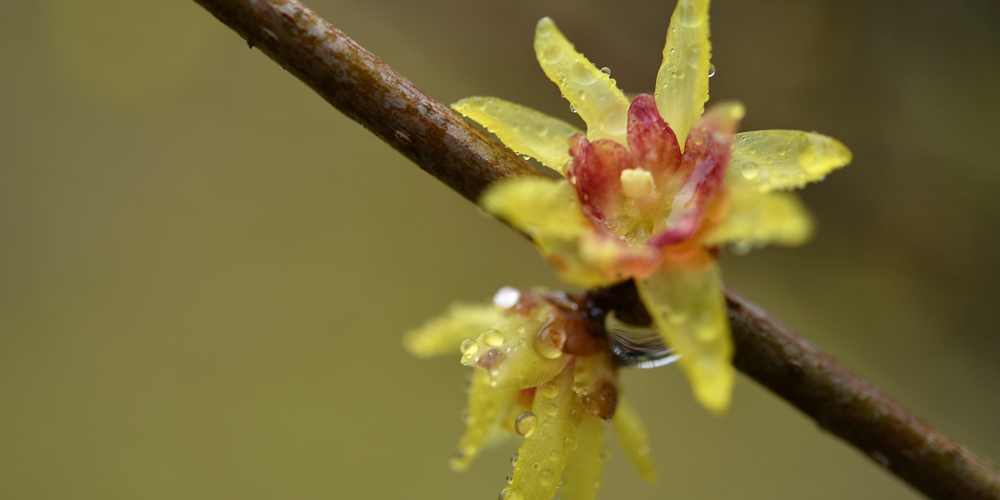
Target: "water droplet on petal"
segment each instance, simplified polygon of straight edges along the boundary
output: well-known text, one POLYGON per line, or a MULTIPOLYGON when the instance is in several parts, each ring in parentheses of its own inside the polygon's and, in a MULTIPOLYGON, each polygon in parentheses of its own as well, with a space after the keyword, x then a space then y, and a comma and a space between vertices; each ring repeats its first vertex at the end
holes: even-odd
POLYGON ((547 415, 551 416, 555 416, 557 412, 558 409, 555 403, 548 403, 547 405, 546 403, 544 410, 547 415))
POLYGON ((760 172, 759 166, 754 162, 751 161, 744 164, 741 169, 740 172, 743 177, 748 180, 752 180, 758 176, 760 172))
POLYGON ((484 333, 483 338, 484 343, 491 347, 497 347, 504 343, 504 337, 502 333, 498 330, 494 329, 489 329, 484 333))
POLYGON ((686 27, 694 27, 701 23, 697 15, 697 9, 692 1, 688 0, 683 0, 677 5, 675 14, 680 25, 686 27))
POLYGON ((541 464, 536 462, 531 465, 532 470, 537 471, 539 471, 541 468, 541 464))
POLYGON ((571 113, 577 113, 577 111, 575 107, 571 105, 569 109, 570 109, 571 113))
POLYGON ((499 496, 499 500, 523 500, 523 494, 518 490, 508 486, 501 491, 499 496))
POLYGON ((709 68, 708 77, 710 78, 716 75, 716 69, 714 65, 715 64, 710 64, 709 68))
POLYGON ((611 76, 611 69, 608 67, 602 67, 601 70, 602 73, 609 77, 611 76))
POLYGON ((549 382, 541 386, 541 392, 544 397, 549 398, 554 398, 559 395, 560 390, 557 384, 549 382))
POLYGON ((512 466, 516 466, 518 459, 519 455, 515 453, 516 454, 511 455, 510 460, 512 466))
MULTIPOLYGON (((517 417, 514 426, 517 433, 523 437, 527 437, 532 434, 537 424, 537 418, 533 412, 528 411, 521 414, 517 417)), ((512 463, 516 462, 516 458, 512 457, 512 463)))
POLYGON ((551 469, 542 470, 539 476, 539 481, 542 485, 547 486, 552 484, 555 480, 555 475, 551 469))
POLYGON ((570 70, 572 78, 575 82, 581 85, 588 85, 592 84, 597 80, 597 76, 593 74, 588 65, 581 62, 575 62, 570 70))
POLYGON ((479 344, 473 339, 465 339, 460 346, 461 353, 464 355, 471 355, 476 353, 479 349, 479 344))

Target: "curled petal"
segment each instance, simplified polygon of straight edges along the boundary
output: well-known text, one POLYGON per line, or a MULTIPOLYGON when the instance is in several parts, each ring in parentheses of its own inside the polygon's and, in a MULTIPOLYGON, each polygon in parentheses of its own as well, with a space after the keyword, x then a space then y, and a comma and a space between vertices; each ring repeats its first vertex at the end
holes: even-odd
POLYGON ((709 0, 680 0, 672 16, 663 53, 663 60, 657 76, 654 95, 660 114, 676 134, 682 151, 686 150, 685 141, 693 124, 701 116, 708 98, 708 83, 710 67, 710 51, 708 15, 709 0))
POLYGON ((849 164, 852 158, 850 150, 837 140, 820 134, 788 130, 770 130, 740 133, 735 136, 732 148, 732 158, 726 182, 732 185, 742 184, 756 188, 759 192, 797 188, 822 179, 831 171, 849 164))
POLYGON ((537 389, 532 407, 536 420, 533 430, 527 434, 518 452, 518 459, 513 472, 513 480, 501 497, 546 500, 550 499, 554 496, 567 459, 581 414, 577 408, 576 395, 572 390, 573 368, 572 363, 557 376, 537 389))
POLYGON ((715 229, 706 236, 705 243, 711 245, 734 243, 749 249, 762 247, 769 244, 792 246, 800 245, 812 236, 813 219, 798 197, 791 193, 775 192, 763 193, 746 186, 735 187, 731 189, 731 206, 728 214, 715 229))
POLYGON ((563 475, 563 484, 561 490, 561 500, 592 500, 596 498, 603 466, 601 456, 603 449, 603 441, 601 435, 602 420, 594 415, 584 414, 576 430, 575 437, 570 450, 570 454, 563 475))
POLYGON ((492 304, 464 304, 458 303, 452 305, 445 314, 429 321, 419 328, 406 333, 403 340, 404 346, 410 353, 422 358, 455 353, 462 340, 474 337, 497 322, 501 316, 500 310, 492 304))
POLYGON ((481 125, 494 134, 508 147, 519 154, 536 158, 542 164, 565 175, 566 166, 569 161, 568 142, 570 137, 581 132, 570 124, 523 106, 493 97, 468 97, 451 105, 457 112, 481 125))
POLYGON ((633 165, 626 165, 626 169, 638 166, 651 173, 657 186, 662 187, 669 183, 669 177, 679 169, 681 159, 679 144, 673 131, 660 116, 653 97, 647 94, 641 94, 635 98, 629 109, 628 122, 628 147, 633 159, 633 165))
POLYGON ((637 281, 637 287, 642 301, 651 315, 656 329, 665 342, 681 355, 678 363, 689 379, 695 396, 704 407, 716 413, 722 413, 728 408, 736 373, 731 363, 734 351, 718 268, 706 251, 701 255, 685 255, 686 261, 666 261, 656 273, 637 281))
POLYGON ((625 146, 610 140, 601 140, 594 142, 583 142, 574 147, 574 158, 569 177, 575 182, 581 205, 587 214, 594 220, 605 221, 610 215, 620 211, 624 196, 621 178, 622 171, 633 167, 633 162, 629 151, 625 146))
POLYGON ((451 459, 450 465, 452 469, 458 471, 465 470, 483 446, 491 441, 500 437, 502 418, 508 414, 507 408, 515 403, 517 398, 517 390, 511 388, 491 386, 489 376, 481 370, 475 370, 469 394, 467 424, 465 433, 459 442, 457 455, 451 459))
POLYGON ((624 399, 619 399, 619 406, 612 420, 620 443, 629 460, 643 478, 650 482, 655 482, 658 476, 651 460, 648 433, 641 419, 632 407, 624 399))
POLYGON ((537 25, 534 45, 537 58, 544 72, 560 89, 573 108, 587 124, 587 136, 589 140, 610 139, 625 145, 626 127, 626 118, 629 102, 608 75, 601 71, 581 54, 573 46, 558 29, 550 18, 541 18, 537 25))

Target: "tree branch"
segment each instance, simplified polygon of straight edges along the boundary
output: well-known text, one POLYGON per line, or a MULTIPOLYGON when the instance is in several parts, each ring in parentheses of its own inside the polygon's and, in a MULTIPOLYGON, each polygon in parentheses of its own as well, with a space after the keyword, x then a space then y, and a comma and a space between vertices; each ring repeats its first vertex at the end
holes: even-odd
MULTIPOLYGON (((257 47, 342 112, 366 127, 416 164, 473 202, 494 181, 521 175, 542 175, 525 161, 428 96, 296 0, 194 0, 243 37, 251 47, 257 47)), ((734 366, 815 420, 821 426, 850 443, 877 462, 933 499, 1000 499, 1000 474, 992 465, 952 441, 808 341, 729 288, 726 293, 736 350, 734 366)), ((619 311, 619 317, 637 323, 650 322, 630 281, 609 289, 592 292, 593 298, 619 311)))

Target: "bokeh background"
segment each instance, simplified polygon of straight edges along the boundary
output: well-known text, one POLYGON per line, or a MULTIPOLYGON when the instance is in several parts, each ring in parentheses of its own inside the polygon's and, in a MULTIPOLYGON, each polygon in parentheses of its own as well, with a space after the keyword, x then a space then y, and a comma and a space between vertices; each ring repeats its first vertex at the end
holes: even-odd
MULTIPOLYGON (((4 3, 0 20, 0 497, 7 499, 230 498, 496 498, 517 442, 481 455, 468 473, 451 473, 446 463, 462 430, 465 370, 456 358, 419 362, 402 351, 400 336, 457 300, 485 300, 500 286, 559 285, 532 247, 350 121, 191 1, 43 0, 4 3)), ((1000 126, 1000 5, 996 1, 715 1, 712 9, 714 98, 739 98, 749 107, 743 129, 787 128, 819 131, 843 140, 855 153, 854 164, 803 192, 820 223, 817 239, 799 250, 770 249, 722 259, 726 281, 978 453, 1000 460, 1000 307, 1000 164, 996 153, 1000 126)), ((534 62, 531 40, 536 19, 548 14, 597 66, 608 66, 626 92, 651 91, 673 1, 309 0, 310 6, 442 102, 478 94, 505 97, 571 120, 576 119, 534 62)), ((627 395, 646 419, 662 480, 648 486, 631 470, 611 437, 603 498, 912 499, 918 494, 743 376, 730 414, 718 419, 697 407, 676 368, 623 372, 627 395)))

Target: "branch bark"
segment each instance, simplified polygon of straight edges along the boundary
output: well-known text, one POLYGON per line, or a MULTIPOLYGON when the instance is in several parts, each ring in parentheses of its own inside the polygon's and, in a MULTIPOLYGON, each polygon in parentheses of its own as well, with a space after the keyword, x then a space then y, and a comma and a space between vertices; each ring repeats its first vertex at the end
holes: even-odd
MULTIPOLYGON (((366 127, 409 159, 474 203, 486 187, 497 180, 522 175, 543 175, 525 161, 460 118, 446 106, 434 100, 296 0, 194 0, 315 91, 339 110, 366 127)), ((1000 499, 1000 473, 993 466, 945 436, 808 341, 729 288, 726 293, 736 350, 734 366, 815 420, 822 427, 850 443, 881 465, 933 499, 1000 499)), ((612 288, 593 292, 593 298, 618 311, 621 318, 637 323, 650 321, 630 281, 612 288)))

